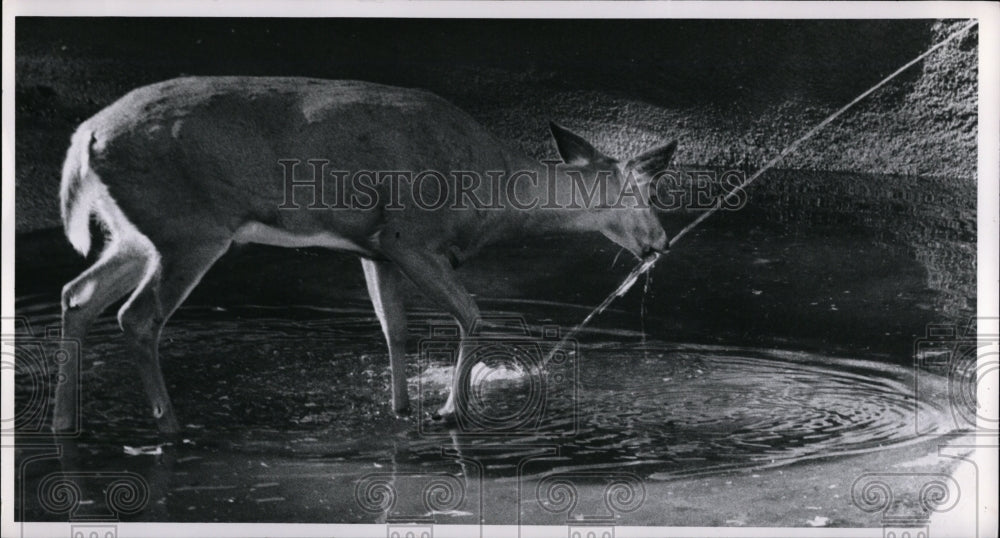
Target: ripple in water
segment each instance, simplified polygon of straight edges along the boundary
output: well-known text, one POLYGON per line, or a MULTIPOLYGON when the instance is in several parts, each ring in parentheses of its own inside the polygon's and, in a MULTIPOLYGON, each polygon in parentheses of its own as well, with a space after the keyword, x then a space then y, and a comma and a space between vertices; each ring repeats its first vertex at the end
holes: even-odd
MULTIPOLYGON (((899 445, 916 439, 915 412, 930 423, 945 424, 943 410, 935 402, 915 400, 911 371, 891 365, 792 352, 671 344, 649 340, 645 343, 607 343, 585 346, 579 352, 579 381, 575 390, 549 388, 554 395, 536 432, 519 441, 540 444, 550 443, 559 446, 559 456, 543 459, 552 465, 531 465, 539 472, 621 467, 659 479, 743 467, 756 467, 790 463, 811 457, 852 453, 899 445), (576 426, 567 430, 567 417, 575 414, 576 426)), ((513 383, 508 378, 486 393, 495 400, 483 413, 502 408, 507 416, 533 398, 526 397, 532 386, 529 382, 513 383)), ((523 456, 519 452, 505 462, 502 454, 493 456, 499 470, 523 456)), ((466 450, 497 441, 463 439, 466 450)), ((448 376, 434 375, 443 385, 448 376)))
MULTIPOLYGON (((503 437, 461 435, 393 417, 388 407, 388 362, 376 320, 368 308, 325 309, 240 307, 227 309, 183 309, 167 328, 161 349, 168 359, 165 368, 180 419, 203 457, 240 460, 251 455, 280 455, 302 461, 355 463, 359 469, 390 458, 398 468, 432 469, 441 462, 442 447, 476 456, 490 475, 513 476, 525 456, 540 455, 523 469, 538 476, 557 471, 623 468, 645 477, 664 478, 732 469, 786 464, 808 458, 880 449, 916 440, 915 413, 925 423, 947 424, 942 409, 932 397, 913 398, 913 371, 893 365, 798 352, 676 344, 642 339, 635 333, 590 330, 557 379, 530 368, 493 359, 476 370, 475 412, 506 420, 539 411, 503 437)), ((84 364, 84 416, 89 429, 102 432, 92 451, 121 451, 121 443, 138 444, 143 436, 154 438, 134 372, 112 318, 105 318, 94 328, 84 364)), ((410 362, 410 396, 421 398, 426 412, 442 402, 451 365, 412 356, 410 362)), ((411 317, 415 334, 442 315, 417 312, 411 317)), ((544 305, 554 319, 577 317, 578 311, 544 305)), ((32 315, 44 321, 50 313, 44 308, 33 308, 32 315)), ((502 307, 522 311, 538 304, 502 307)))

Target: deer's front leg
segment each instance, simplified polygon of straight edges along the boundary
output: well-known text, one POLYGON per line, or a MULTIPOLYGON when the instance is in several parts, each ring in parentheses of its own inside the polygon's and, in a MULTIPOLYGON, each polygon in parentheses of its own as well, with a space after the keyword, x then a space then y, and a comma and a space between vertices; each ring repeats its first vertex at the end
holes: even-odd
POLYGON ((369 294, 386 339, 389 352, 392 389, 392 404, 394 412, 401 415, 409 413, 409 403, 406 370, 406 355, 407 318, 402 290, 403 276, 391 262, 363 259, 362 264, 369 294))
POLYGON ((385 253, 420 290, 433 302, 451 314, 459 324, 461 337, 459 357, 453 374, 451 390, 444 406, 438 410, 436 419, 451 421, 454 417, 456 406, 467 400, 466 396, 469 388, 460 382, 463 377, 461 373, 466 366, 465 340, 479 314, 479 309, 471 296, 458 279, 446 255, 415 249, 404 248, 391 243, 382 247, 385 253))

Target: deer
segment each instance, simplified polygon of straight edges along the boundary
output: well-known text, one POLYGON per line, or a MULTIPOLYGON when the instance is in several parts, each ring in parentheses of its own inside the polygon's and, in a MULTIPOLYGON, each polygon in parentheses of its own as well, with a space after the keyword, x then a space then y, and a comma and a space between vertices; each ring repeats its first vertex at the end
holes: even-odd
MULTIPOLYGON (((460 344, 446 402, 431 418, 448 423, 466 391, 458 375, 468 355, 462 343, 480 314, 477 304, 458 278, 457 268, 484 247, 501 239, 569 232, 599 232, 640 259, 668 249, 668 238, 645 192, 620 204, 596 203, 570 188, 576 182, 593 189, 600 180, 613 191, 631 178, 643 181, 670 162, 678 142, 657 146, 624 163, 603 153, 582 137, 553 122, 549 125, 561 163, 539 162, 501 142, 469 115, 432 92, 359 81, 285 77, 183 77, 136 88, 82 123, 72 135, 61 176, 60 205, 63 228, 70 245, 83 257, 89 254, 93 235, 105 234, 97 261, 61 289, 63 339, 82 343, 89 327, 106 308, 126 297, 116 317, 135 362, 159 432, 178 433, 179 427, 161 370, 158 346, 163 327, 214 263, 235 244, 253 243, 293 248, 320 247, 353 253, 360 258, 367 288, 388 349, 392 410, 400 416, 410 412, 406 372, 407 316, 403 290, 407 280, 458 323, 460 344), (452 174, 432 189, 478 195, 503 192, 512 204, 432 208, 415 202, 427 194, 403 187, 393 200, 382 183, 364 186, 377 202, 332 208, 317 197, 317 190, 338 188, 333 173, 314 176, 313 192, 303 192, 301 177, 289 186, 288 169, 304 174, 319 161, 342 170, 470 170, 495 180, 464 188, 452 174), (562 204, 513 204, 555 191, 562 204), (288 200, 289 191, 303 200, 288 200)), ((55 432, 70 430, 79 411, 79 362, 64 361, 58 370, 63 381, 56 388, 52 427, 55 432)), ((345 185, 341 194, 359 195, 362 185, 345 185)))

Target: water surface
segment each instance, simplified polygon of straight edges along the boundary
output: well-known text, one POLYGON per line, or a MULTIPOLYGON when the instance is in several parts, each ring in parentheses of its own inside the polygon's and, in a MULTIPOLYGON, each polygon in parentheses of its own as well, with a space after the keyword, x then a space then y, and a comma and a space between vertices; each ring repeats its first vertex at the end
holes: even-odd
MULTIPOLYGON (((640 482, 790 464, 807 459, 885 449, 917 441, 915 417, 944 431, 950 426, 931 381, 916 395, 912 370, 890 364, 797 351, 675 343, 648 338, 638 331, 594 329, 567 345, 564 360, 541 371, 532 368, 559 338, 544 338, 545 312, 556 318, 575 316, 581 307, 556 303, 482 300, 489 319, 517 319, 515 312, 527 312, 529 337, 519 340, 503 329, 484 332, 483 342, 501 335, 502 350, 529 349, 526 356, 493 352, 473 373, 476 417, 454 430, 427 421, 425 414, 443 401, 452 365, 422 351, 430 344, 449 344, 431 331, 451 326, 446 317, 430 311, 415 311, 410 324, 413 342, 408 375, 416 412, 410 418, 395 418, 388 404, 388 362, 373 313, 362 305, 335 308, 246 306, 181 309, 164 333, 165 372, 184 433, 164 446, 147 415, 145 400, 113 317, 104 316, 93 330, 83 377, 85 433, 74 443, 64 444, 68 457, 40 460, 26 467, 27 500, 46 494, 51 473, 68 467, 88 470, 80 490, 87 510, 99 511, 104 503, 98 470, 136 472, 148 487, 149 501, 138 513, 123 516, 135 520, 381 522, 388 517, 431 517, 438 522, 468 522, 503 517, 475 504, 481 493, 568 476, 583 484, 621 475, 640 482), (430 482, 442 482, 459 499, 436 511, 413 501, 430 482), (406 499, 384 511, 377 486, 383 483, 406 499)), ((56 305, 24 300, 20 306, 40 323, 56 319, 56 305)), ((60 520, 43 504, 27 504, 30 518, 60 520)))

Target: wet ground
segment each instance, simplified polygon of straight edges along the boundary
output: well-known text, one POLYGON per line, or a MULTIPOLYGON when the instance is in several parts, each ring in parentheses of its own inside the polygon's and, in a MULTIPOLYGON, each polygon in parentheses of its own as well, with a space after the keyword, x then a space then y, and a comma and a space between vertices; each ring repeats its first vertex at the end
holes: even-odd
MULTIPOLYGON (((497 246, 461 272, 494 324, 523 321, 529 335, 494 327, 481 335, 491 351, 475 373, 474 408, 457 429, 437 427, 423 417, 442 402, 449 373, 447 356, 450 322, 412 293, 409 380, 414 416, 399 419, 389 411, 387 355, 354 257, 320 251, 243 247, 224 257, 167 327, 161 344, 165 374, 184 432, 170 441, 157 436, 111 310, 94 326, 83 353, 82 433, 58 459, 45 457, 48 438, 20 451, 24 512, 28 519, 56 520, 102 513, 115 479, 134 484, 138 499, 115 516, 132 521, 542 523, 601 520, 627 524, 742 525, 804 525, 818 505, 831 525, 878 525, 877 517, 852 505, 850 487, 857 477, 933 453, 939 437, 963 429, 953 412, 953 378, 913 368, 914 345, 930 322, 955 322, 974 309, 975 229, 968 190, 933 179, 777 172, 743 212, 720 214, 688 238, 627 296, 566 346, 563 358, 540 372, 535 368, 564 331, 582 319, 633 265, 601 238, 564 236, 497 246), (75 478, 83 504, 53 502, 53 473, 61 468, 75 478), (754 498, 772 507, 747 505, 754 498)), ((38 335, 58 321, 58 288, 84 267, 54 231, 18 236, 17 311, 38 335)), ((52 369, 42 360, 20 362, 17 397, 25 416, 23 431, 44 427, 45 388, 52 369)))

